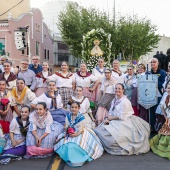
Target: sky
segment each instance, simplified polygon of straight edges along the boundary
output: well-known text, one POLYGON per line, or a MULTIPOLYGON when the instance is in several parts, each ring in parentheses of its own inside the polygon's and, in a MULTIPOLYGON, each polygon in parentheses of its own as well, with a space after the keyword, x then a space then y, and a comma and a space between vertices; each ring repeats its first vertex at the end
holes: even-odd
MULTIPOLYGON (((170 37, 170 21, 169 23, 170 15, 169 9, 170 5, 170 0, 76 0, 72 0, 78 2, 79 4, 83 6, 88 7, 92 6, 102 11, 104 11, 108 12, 108 11, 112 12, 114 7, 114 1, 115 1, 115 7, 116 15, 125 15, 127 14, 133 16, 133 15, 137 15, 139 19, 140 18, 145 17, 151 20, 152 24, 157 25, 158 29, 158 34, 163 35, 170 37)), ((38 7, 41 3, 41 5, 50 0, 31 0, 31 6, 34 7, 38 7)))

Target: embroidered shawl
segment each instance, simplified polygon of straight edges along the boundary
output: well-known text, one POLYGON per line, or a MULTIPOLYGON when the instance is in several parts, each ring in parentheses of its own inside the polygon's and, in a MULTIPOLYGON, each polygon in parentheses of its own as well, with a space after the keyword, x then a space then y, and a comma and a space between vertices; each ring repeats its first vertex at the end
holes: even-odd
POLYGON ((6 80, 6 82, 7 86, 9 86, 9 82, 12 81, 16 80, 17 78, 15 74, 11 72, 10 73, 8 78, 6 79, 8 80, 5 79, 5 72, 4 72, 0 74, 0 79, 3 79, 6 80))
POLYGON ((61 72, 55 72, 56 75, 60 77, 66 79, 68 79, 74 74, 70 72, 65 76, 62 75, 61 72))
MULTIPOLYGON (((40 72, 36 74, 36 77, 44 79, 43 80, 43 84, 46 80, 46 79, 43 74, 44 73, 40 72)), ((51 76, 52 75, 49 71, 48 74, 48 76, 51 76)))

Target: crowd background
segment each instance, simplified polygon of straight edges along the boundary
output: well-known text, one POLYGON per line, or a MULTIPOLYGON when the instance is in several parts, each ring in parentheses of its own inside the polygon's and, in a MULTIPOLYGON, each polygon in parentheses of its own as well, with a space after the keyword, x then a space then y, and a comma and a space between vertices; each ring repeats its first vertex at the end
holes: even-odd
POLYGON ((70 72, 68 63, 63 60, 60 70, 54 73, 49 72, 48 60, 40 64, 40 56, 32 56, 32 64, 29 64, 27 59, 20 60, 20 68, 13 68, 11 62, 7 56, 1 56, 0 75, 0 130, 0 163, 5 164, 9 163, 13 159, 20 159, 24 156, 26 158, 43 158, 52 155, 54 151, 59 154, 61 158, 71 166, 75 167, 81 166, 87 161, 89 162, 98 158, 102 155, 104 150, 113 155, 126 155, 146 153, 152 148, 153 152, 160 156, 170 159, 170 156, 165 148, 162 149, 161 143, 164 143, 167 147, 169 146, 170 104, 170 49, 167 49, 167 56, 161 52, 156 54, 150 61, 151 70, 147 70, 145 65, 140 63, 135 71, 133 64, 128 65, 126 73, 120 70, 120 63, 118 59, 115 59, 112 64, 112 68, 105 68, 105 62, 103 58, 99 58, 96 68, 89 72, 86 63, 81 63, 78 72, 74 73, 70 72), (157 93, 158 103, 148 110, 138 104, 137 99, 138 77, 147 74, 159 74, 157 93), (159 134, 149 141, 150 130, 159 134))

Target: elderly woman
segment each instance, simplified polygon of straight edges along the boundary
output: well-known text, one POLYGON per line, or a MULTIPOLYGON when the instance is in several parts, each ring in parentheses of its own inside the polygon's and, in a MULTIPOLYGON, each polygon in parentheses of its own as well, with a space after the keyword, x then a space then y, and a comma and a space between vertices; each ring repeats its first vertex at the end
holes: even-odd
POLYGON ((44 93, 40 96, 31 102, 31 104, 30 104, 32 108, 36 109, 36 107, 37 103, 41 102, 45 102, 47 106, 47 108, 50 112, 53 118, 53 120, 58 122, 62 124, 63 126, 65 122, 65 118, 68 112, 67 110, 63 109, 63 105, 61 95, 59 93, 59 89, 57 92, 56 87, 56 82, 54 81, 49 81, 47 85, 48 85, 47 90, 48 88, 47 92, 44 93))
POLYGON ((96 98, 94 88, 93 91, 89 91, 89 88, 93 85, 91 84, 95 82, 99 79, 98 78, 89 72, 87 70, 87 65, 85 63, 81 63, 80 68, 80 72, 79 70, 76 74, 75 72, 76 86, 80 86, 83 87, 83 96, 87 97, 91 103, 91 106, 94 106, 94 102, 96 101, 95 97, 96 98))
POLYGON ((63 107, 66 108, 67 106, 67 104, 70 98, 73 94, 73 90, 75 89, 75 78, 74 74, 68 71, 69 66, 68 65, 65 61, 63 61, 61 67, 61 71, 57 72, 51 76, 49 76, 47 81, 51 80, 56 81, 56 86, 58 90, 58 92, 61 96, 63 104, 63 107))
POLYGON ((145 153, 149 151, 150 150, 149 139, 150 132, 150 128, 149 124, 140 118, 136 116, 133 115, 134 113, 131 103, 123 93, 124 93, 124 88, 123 84, 118 83, 115 88, 115 92, 116 96, 113 100, 111 104, 111 107, 109 111, 109 115, 107 119, 99 126, 95 128, 94 129, 95 132, 100 139, 103 145, 105 150, 109 153, 115 155, 128 155, 145 153))
POLYGON ((117 82, 115 78, 112 77, 112 71, 109 69, 105 69, 105 77, 100 81, 102 82, 101 89, 100 88, 102 95, 102 96, 98 102, 97 104, 98 108, 96 115, 97 126, 98 125, 105 119, 105 117, 109 116, 108 115, 108 112, 110 108, 111 104, 111 102, 115 96, 114 93, 115 95, 115 86, 117 82))
POLYGON ((21 116, 20 115, 21 109, 23 105, 30 105, 31 101, 35 99, 36 98, 35 93, 32 92, 25 84, 25 80, 21 78, 19 79, 17 79, 16 85, 17 86, 12 89, 11 94, 12 99, 11 106, 13 106, 14 111, 13 113, 13 117, 21 116))
POLYGON ((37 73, 36 76, 36 85, 37 83, 36 88, 37 88, 35 93, 36 95, 36 97, 38 97, 43 94, 43 93, 47 91, 47 80, 46 82, 47 77, 51 76, 51 73, 47 70, 49 69, 49 65, 47 61, 44 61, 42 64, 42 68, 43 68, 42 72, 37 73))
POLYGON ((16 87, 16 79, 17 79, 16 75, 12 72, 10 71, 11 69, 12 64, 11 61, 6 60, 6 62, 5 60, 3 64, 4 70, 4 72, 0 74, 0 80, 4 79, 5 81, 6 79, 6 88, 9 92, 10 91, 14 88, 12 87, 16 87))
POLYGON ((69 110, 70 112, 70 107, 71 103, 76 101, 77 102, 80 104, 80 108, 79 112, 84 115, 85 119, 85 126, 89 128, 94 128, 95 126, 95 120, 92 114, 92 110, 90 108, 90 103, 88 98, 83 96, 83 88, 81 86, 77 86, 75 92, 75 96, 72 96, 70 100, 69 99, 68 107, 67 107, 69 110))

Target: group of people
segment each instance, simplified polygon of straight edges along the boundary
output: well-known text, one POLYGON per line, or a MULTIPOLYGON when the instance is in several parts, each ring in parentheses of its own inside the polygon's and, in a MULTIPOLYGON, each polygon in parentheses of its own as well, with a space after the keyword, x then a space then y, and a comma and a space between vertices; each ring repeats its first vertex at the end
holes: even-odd
MULTIPOLYGON (((105 63, 103 58, 99 58, 97 67, 92 70, 92 73, 88 72, 87 63, 81 63, 79 72, 74 73, 70 72, 68 63, 63 61, 61 65, 61 70, 53 74, 48 71, 49 68, 47 60, 40 65, 40 60, 39 56, 32 56, 32 64, 29 65, 28 60, 24 59, 20 62, 21 66, 19 70, 15 71, 11 67, 11 62, 8 60, 3 61, 2 66, 4 70, 0 75, 0 124, 1 128, 0 133, 0 164, 8 164, 12 159, 31 158, 43 158, 51 155, 55 152, 69 165, 73 167, 82 166, 85 162, 89 162, 102 156, 104 150, 109 153, 115 155, 126 155, 147 153, 150 149, 150 144, 154 153, 164 157, 165 154, 159 154, 163 149, 158 150, 159 142, 164 140, 169 134, 170 117, 168 113, 170 89, 168 73, 159 68, 159 62, 155 57, 151 61, 151 72, 147 74, 159 74, 158 83, 158 98, 160 103, 150 109, 150 118, 147 110, 137 103, 137 76, 146 74, 146 68, 144 64, 139 64, 135 74, 133 65, 129 65, 125 74, 119 69, 120 65, 119 60, 113 60, 113 69, 104 67, 105 63), (149 141, 150 131, 150 127, 149 122, 151 125, 151 130, 156 130, 159 126, 159 134, 149 141), (161 118, 161 125, 156 114, 156 110, 161 118), (162 94, 164 96, 161 101, 162 94)), ((170 143, 166 141, 167 146, 170 143)), ((167 158, 170 158, 167 152, 167 158)))

